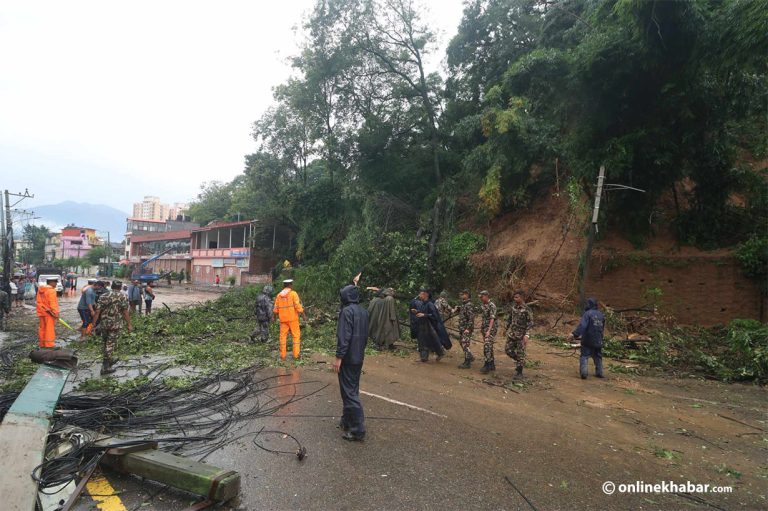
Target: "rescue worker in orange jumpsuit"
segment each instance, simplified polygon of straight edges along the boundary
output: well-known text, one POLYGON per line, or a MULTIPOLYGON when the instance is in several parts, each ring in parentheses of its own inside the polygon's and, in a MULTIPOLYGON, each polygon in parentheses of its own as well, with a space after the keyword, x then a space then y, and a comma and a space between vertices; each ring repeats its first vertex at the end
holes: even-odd
POLYGON ((278 295, 275 300, 273 310, 275 316, 279 318, 280 326, 280 333, 279 337, 280 349, 280 356, 281 360, 285 360, 287 355, 287 337, 290 330, 292 338, 292 349, 294 361, 300 359, 300 333, 299 314, 306 320, 306 315, 298 294, 292 289, 293 283, 292 279, 283 280, 284 288, 278 295))
POLYGON ((37 307, 36 311, 39 318, 39 348, 54 348, 56 335, 55 326, 60 314, 60 310, 57 298, 56 287, 57 279, 49 279, 44 286, 39 287, 37 295, 37 307))

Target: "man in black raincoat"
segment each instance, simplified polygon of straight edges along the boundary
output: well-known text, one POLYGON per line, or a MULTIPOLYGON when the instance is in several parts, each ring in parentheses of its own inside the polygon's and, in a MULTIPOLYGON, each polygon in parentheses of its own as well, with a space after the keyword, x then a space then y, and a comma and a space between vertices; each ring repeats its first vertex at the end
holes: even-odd
POLYGON ((598 305, 597 300, 593 298, 589 298, 583 315, 579 324, 570 336, 576 339, 580 339, 581 343, 580 364, 580 375, 582 379, 586 379, 588 375, 588 360, 591 356, 595 365, 595 376, 599 378, 604 378, 602 355, 603 340, 605 320, 604 314, 598 310, 598 305))
POLYGON ((418 343, 421 361, 426 363, 430 352, 434 352, 437 356, 436 360, 439 361, 445 354, 445 349, 451 349, 451 342, 441 317, 434 303, 431 299, 430 293, 425 289, 421 289, 418 300, 420 304, 416 309, 418 343))
POLYGON ((365 436, 364 414, 359 395, 359 387, 369 327, 368 312, 359 305, 359 293, 357 287, 349 284, 340 290, 340 298, 342 307, 339 316, 337 327, 337 349, 333 369, 338 375, 340 391, 343 404, 343 412, 339 427, 344 431, 343 439, 353 441, 362 441, 365 436))
POLYGON ((418 294, 415 298, 413 298, 409 304, 409 317, 410 335, 411 339, 418 340, 418 319, 416 315, 418 311, 421 308, 422 304, 418 294))

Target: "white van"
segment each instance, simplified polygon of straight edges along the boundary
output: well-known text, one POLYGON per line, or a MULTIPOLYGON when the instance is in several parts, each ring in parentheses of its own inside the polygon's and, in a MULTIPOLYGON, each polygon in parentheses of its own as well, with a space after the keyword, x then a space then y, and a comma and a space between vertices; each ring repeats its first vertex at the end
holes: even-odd
POLYGON ((63 294, 63 289, 62 280, 60 275, 43 274, 38 276, 38 287, 41 286, 46 285, 47 280, 52 279, 56 279, 56 288, 57 296, 61 297, 63 294))

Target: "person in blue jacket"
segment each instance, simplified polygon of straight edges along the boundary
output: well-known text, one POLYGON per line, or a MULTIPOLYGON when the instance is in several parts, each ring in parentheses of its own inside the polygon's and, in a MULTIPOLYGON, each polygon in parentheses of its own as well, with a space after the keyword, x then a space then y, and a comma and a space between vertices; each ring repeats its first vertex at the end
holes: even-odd
POLYGON ((604 314, 598 310, 598 305, 597 300, 593 298, 589 298, 583 315, 579 324, 570 336, 576 339, 580 339, 581 343, 580 364, 580 375, 582 379, 586 379, 588 375, 588 360, 591 356, 595 365, 595 376, 599 378, 604 378, 602 358, 602 353, 605 319, 604 314))
POLYGON ((348 285, 340 290, 341 309, 337 326, 337 342, 336 357, 333 364, 333 369, 338 375, 340 391, 343 404, 343 412, 339 427, 344 431, 343 438, 350 441, 362 441, 366 433, 364 421, 364 412, 359 396, 360 379, 368 336, 369 324, 368 312, 359 303, 359 291, 355 285, 348 285))

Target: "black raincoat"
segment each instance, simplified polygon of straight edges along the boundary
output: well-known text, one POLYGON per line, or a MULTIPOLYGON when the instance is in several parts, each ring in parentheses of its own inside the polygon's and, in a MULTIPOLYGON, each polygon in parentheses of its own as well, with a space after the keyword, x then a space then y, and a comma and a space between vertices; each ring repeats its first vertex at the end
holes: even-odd
POLYGON ((359 289, 351 284, 341 289, 340 296, 342 306, 339 316, 337 327, 337 344, 336 357, 342 358, 344 365, 359 365, 363 363, 369 328, 369 321, 368 312, 359 305, 359 289))

